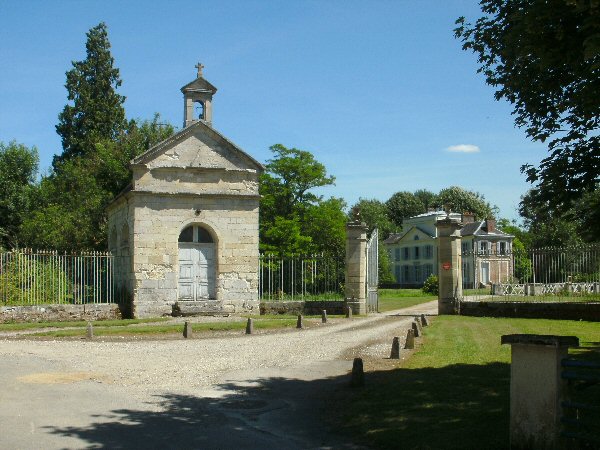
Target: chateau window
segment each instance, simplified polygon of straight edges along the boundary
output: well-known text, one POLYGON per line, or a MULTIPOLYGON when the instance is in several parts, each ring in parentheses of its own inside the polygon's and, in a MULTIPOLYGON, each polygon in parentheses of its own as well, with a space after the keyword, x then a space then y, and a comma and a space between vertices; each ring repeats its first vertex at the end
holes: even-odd
POLYGON ((395 256, 394 260, 396 261, 400 261, 400 248, 395 248, 395 256))
POLYGON ((504 255, 506 255, 508 252, 508 243, 504 241, 502 241, 498 243, 498 248, 499 254, 504 255))
POLYGON ((410 266, 406 265, 403 266, 403 281, 406 283, 410 282, 410 266))
POLYGON ((403 250, 403 259, 406 260, 410 259, 409 250, 409 248, 408 247, 404 247, 403 250))
POLYGON ((420 257, 420 247, 416 246, 414 248, 414 259, 419 259, 420 257))
POLYGON ((431 245, 427 245, 425 248, 425 258, 428 259, 429 259, 433 258, 433 246, 431 245))

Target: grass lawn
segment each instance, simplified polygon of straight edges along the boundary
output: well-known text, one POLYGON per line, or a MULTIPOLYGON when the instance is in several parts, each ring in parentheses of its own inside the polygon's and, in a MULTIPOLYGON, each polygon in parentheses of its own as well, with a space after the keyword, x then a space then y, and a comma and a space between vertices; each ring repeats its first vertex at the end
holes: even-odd
POLYGON ((379 312, 383 312, 408 307, 438 299, 437 296, 423 293, 421 289, 379 289, 379 312))
MULTIPOLYGON (((94 336, 141 336, 175 334, 180 335, 183 331, 183 323, 149 324, 135 327, 127 326, 131 323, 111 323, 107 325, 107 321, 94 322, 94 336)), ((20 325, 31 325, 28 329, 36 328, 32 325, 40 328, 48 328, 52 327, 57 329, 41 331, 37 333, 32 333, 31 336, 64 337, 82 337, 86 335, 87 322, 70 322, 65 324, 59 323, 19 324, 20 325), (68 325, 69 329, 61 329, 68 325)), ((254 317, 254 328, 258 330, 263 329, 290 328, 297 326, 297 316, 287 315, 267 316, 254 317)), ((202 333, 217 331, 243 331, 246 327, 246 321, 224 321, 217 322, 197 323, 191 324, 193 332, 202 333)), ((321 322, 321 315, 317 316, 304 316, 306 325, 321 322)), ((337 315, 329 315, 328 318, 339 318, 345 316, 337 315)), ((142 319, 147 321, 157 322, 157 319, 142 319)), ((129 321, 109 321, 112 322, 133 322, 129 321)), ((140 323, 141 319, 134 322, 140 323)))
POLYGON ((376 448, 437 449, 508 449, 510 361, 510 346, 500 346, 500 335, 518 333, 576 335, 584 347, 600 343, 600 324, 588 322, 521 319, 505 319, 452 316, 441 316, 434 319, 432 325, 425 329, 423 344, 414 354, 395 369, 366 373, 366 387, 360 391, 345 391, 335 406, 337 411, 344 411, 336 419, 345 432, 354 434, 357 439, 376 448))
MULTIPOLYGON (((18 331, 42 328, 59 328, 82 327, 87 327, 87 321, 63 321, 61 322, 43 322, 21 323, 6 323, 0 324, 0 331, 18 331)), ((93 322, 104 327, 121 327, 133 324, 154 323, 169 320, 168 318, 150 318, 148 319, 132 319, 110 320, 93 322)))

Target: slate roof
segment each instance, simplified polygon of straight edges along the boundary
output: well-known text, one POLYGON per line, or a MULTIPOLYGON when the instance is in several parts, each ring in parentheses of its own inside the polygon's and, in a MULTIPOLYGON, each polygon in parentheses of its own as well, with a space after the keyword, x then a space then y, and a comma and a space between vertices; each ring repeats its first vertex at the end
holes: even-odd
POLYGON ((383 241, 384 244, 392 244, 396 243, 409 233, 411 231, 415 229, 419 230, 421 232, 429 237, 433 238, 435 237, 425 230, 417 226, 412 226, 408 229, 400 233, 392 233, 388 238, 383 241))
POLYGON ((515 236, 513 236, 504 232, 497 228, 492 232, 488 232, 487 226, 487 222, 484 220, 466 224, 460 231, 461 236, 467 236, 486 237, 490 238, 494 237, 501 238, 511 238, 515 236))

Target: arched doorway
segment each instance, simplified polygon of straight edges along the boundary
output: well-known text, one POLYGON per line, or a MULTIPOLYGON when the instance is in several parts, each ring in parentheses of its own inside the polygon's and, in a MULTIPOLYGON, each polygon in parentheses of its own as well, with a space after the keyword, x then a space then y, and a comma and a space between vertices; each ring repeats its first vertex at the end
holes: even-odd
POLYGON ((216 261, 216 246, 213 238, 209 231, 200 225, 190 225, 183 229, 179 237, 179 266, 178 299, 181 301, 191 301, 215 299, 216 261))

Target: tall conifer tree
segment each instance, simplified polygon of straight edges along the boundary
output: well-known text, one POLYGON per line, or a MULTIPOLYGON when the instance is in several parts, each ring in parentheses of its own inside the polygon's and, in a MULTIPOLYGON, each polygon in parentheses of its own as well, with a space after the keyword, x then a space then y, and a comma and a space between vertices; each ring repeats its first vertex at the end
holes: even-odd
POLYGON ((121 84, 119 69, 114 67, 114 59, 111 55, 106 23, 100 23, 87 33, 86 51, 87 55, 85 60, 72 62, 73 68, 66 73, 67 80, 65 86, 68 92, 68 100, 73 103, 67 104, 59 116, 59 122, 55 129, 62 139, 63 154, 55 157, 53 163, 54 169, 57 170, 62 162, 77 156, 86 156, 95 151, 95 144, 105 140, 114 140, 126 129, 127 123, 123 106, 126 97, 117 94, 116 90, 121 84))

